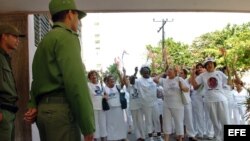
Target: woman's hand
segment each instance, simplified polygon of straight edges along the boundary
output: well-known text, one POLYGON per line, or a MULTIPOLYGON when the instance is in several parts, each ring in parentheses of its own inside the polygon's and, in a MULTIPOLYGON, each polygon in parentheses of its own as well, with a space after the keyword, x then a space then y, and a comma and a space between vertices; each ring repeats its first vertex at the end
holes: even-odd
POLYGON ((108 99, 108 95, 105 93, 104 92, 103 99, 104 97, 107 101, 108 99))

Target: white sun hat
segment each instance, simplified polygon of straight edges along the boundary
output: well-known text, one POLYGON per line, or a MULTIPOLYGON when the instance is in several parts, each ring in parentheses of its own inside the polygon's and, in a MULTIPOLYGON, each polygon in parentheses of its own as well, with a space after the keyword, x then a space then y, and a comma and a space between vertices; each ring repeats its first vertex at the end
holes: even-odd
POLYGON ((212 62, 215 63, 215 59, 211 57, 207 57, 203 63, 204 67, 208 62, 212 62))

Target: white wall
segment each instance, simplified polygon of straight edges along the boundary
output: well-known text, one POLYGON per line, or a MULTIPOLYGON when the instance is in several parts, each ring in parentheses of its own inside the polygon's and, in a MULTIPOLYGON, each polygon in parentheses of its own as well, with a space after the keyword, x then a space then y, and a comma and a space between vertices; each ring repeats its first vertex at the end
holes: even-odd
MULTIPOLYGON (((29 71, 30 75, 29 73, 30 83, 30 87, 31 89, 32 75, 32 63, 36 49, 35 44, 35 39, 34 22, 34 16, 32 15, 28 15, 28 39, 29 43, 28 41, 29 53, 29 71)), ((35 141, 40 141, 39 134, 36 124, 32 124, 32 140, 35 141)))

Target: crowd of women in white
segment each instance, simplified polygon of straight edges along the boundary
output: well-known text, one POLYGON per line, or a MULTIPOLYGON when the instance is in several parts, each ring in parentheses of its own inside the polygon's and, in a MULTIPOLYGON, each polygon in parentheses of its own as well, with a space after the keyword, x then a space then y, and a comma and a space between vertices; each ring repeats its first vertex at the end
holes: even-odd
POLYGON ((169 66, 165 73, 166 77, 159 75, 152 77, 150 68, 147 66, 142 66, 140 70, 141 78, 136 78, 137 69, 133 76, 121 78, 121 83, 119 86, 112 75, 106 77, 105 84, 102 85, 98 80, 98 74, 95 70, 88 73, 90 93, 91 92, 95 114, 95 119, 96 131, 94 136, 96 140, 121 141, 127 139, 127 125, 124 117, 124 113, 131 115, 133 123, 133 131, 136 135, 137 141, 144 141, 147 137, 147 140, 151 141, 155 140, 162 141, 162 132, 164 135, 164 141, 169 141, 169 136, 174 133, 178 141, 182 141, 185 134, 191 141, 199 139, 214 139, 219 141, 223 141, 223 126, 230 124, 247 124, 245 117, 246 107, 243 103, 245 102, 248 95, 247 90, 243 87, 243 83, 238 79, 234 80, 235 88, 228 84, 228 77, 225 73, 216 70, 216 61, 212 58, 206 58, 203 64, 198 63, 188 79, 187 69, 181 69, 178 73, 175 67, 169 66), (119 91, 122 87, 129 94, 127 113, 122 109, 119 97, 119 91), (103 110, 102 105, 103 98, 107 99, 110 109, 106 111, 103 110), (162 115, 162 124, 160 119, 162 115), (156 134, 156 137, 152 136, 156 134))

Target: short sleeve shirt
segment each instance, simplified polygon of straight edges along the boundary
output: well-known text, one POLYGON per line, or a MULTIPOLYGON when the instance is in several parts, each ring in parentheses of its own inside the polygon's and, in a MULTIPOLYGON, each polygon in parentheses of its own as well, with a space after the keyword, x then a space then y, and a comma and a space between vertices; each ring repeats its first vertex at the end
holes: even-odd
POLYGON ((185 83, 183 79, 179 77, 175 77, 174 79, 164 78, 160 78, 159 83, 163 88, 164 92, 164 106, 170 108, 184 108, 184 106, 182 102, 181 95, 180 96, 181 92, 181 91, 179 87, 179 80, 180 80, 182 84, 186 84, 185 83))
POLYGON ((147 107, 151 107, 154 106, 155 103, 157 99, 157 86, 155 82, 154 82, 152 78, 144 79, 146 78, 138 78, 140 79, 136 79, 135 83, 135 87, 138 91, 139 93, 142 97, 142 105, 147 107))
POLYGON ((90 82, 89 81, 88 85, 90 89, 90 92, 92 100, 93 106, 95 110, 102 110, 102 100, 104 92, 103 87, 99 84, 94 84, 90 82))
POLYGON ((105 92, 108 96, 108 100, 109 106, 114 107, 116 107, 121 106, 119 93, 115 84, 114 87, 110 88, 107 86, 105 86, 105 90, 104 90, 105 92))
POLYGON ((206 91, 204 97, 205 102, 214 102, 227 101, 227 100, 223 93, 224 93, 223 87, 227 82, 227 76, 223 73, 219 71, 216 71, 212 72, 205 72, 201 74, 197 77, 196 76, 196 80, 198 84, 198 85, 203 84, 206 91))
POLYGON ((127 88, 127 90, 130 96, 129 95, 130 101, 129 99, 130 103, 129 101, 129 107, 131 110, 135 110, 141 108, 141 96, 138 92, 134 85, 129 85, 127 88))

